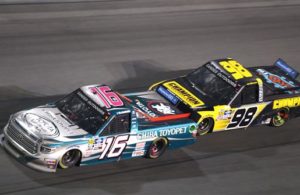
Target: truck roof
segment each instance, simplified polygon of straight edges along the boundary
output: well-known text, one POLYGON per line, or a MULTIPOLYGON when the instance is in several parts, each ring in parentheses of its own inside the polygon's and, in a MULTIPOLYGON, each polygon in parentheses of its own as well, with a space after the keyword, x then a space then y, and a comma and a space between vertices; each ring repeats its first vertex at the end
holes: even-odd
POLYGON ((216 69, 216 73, 219 71, 230 79, 229 82, 235 83, 237 85, 242 86, 252 82, 256 82, 257 81, 256 79, 258 78, 256 74, 253 74, 246 68, 241 64, 235 60, 231 58, 226 58, 224 59, 220 59, 209 61, 205 66, 211 70, 211 71, 215 71, 213 70, 216 69))
POLYGON ((153 122, 160 122, 174 120, 185 119, 189 117, 190 113, 183 113, 154 91, 149 91, 134 93, 124 94, 120 94, 114 91, 107 85, 102 85, 97 84, 93 85, 89 85, 81 87, 80 90, 94 102, 105 114, 110 115, 113 113, 127 112, 135 110, 138 118, 142 118, 146 121, 153 122))
POLYGON ((281 69, 276 66, 270 65, 272 66, 265 66, 253 67, 249 68, 250 71, 261 79, 263 80, 264 87, 269 91, 269 94, 280 94, 278 93, 287 94, 296 94, 300 93, 300 82, 290 76, 285 72, 281 69))

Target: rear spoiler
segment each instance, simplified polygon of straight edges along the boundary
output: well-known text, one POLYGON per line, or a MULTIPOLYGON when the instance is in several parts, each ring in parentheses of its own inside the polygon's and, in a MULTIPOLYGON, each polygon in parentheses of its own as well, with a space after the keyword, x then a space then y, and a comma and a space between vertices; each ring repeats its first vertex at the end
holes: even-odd
POLYGON ((289 66, 285 61, 279 58, 274 64, 274 66, 278 67, 279 68, 283 71, 288 75, 294 79, 296 79, 298 77, 299 73, 300 72, 298 72, 294 69, 289 66))

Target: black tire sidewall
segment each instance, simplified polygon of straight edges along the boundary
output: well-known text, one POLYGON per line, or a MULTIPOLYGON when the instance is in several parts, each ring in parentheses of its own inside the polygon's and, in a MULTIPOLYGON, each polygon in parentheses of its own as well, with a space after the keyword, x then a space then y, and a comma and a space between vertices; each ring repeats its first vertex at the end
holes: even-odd
POLYGON ((81 152, 78 150, 71 150, 66 152, 65 152, 63 156, 61 158, 59 162, 60 167, 64 169, 70 168, 75 166, 76 165, 77 165, 80 160, 81 156, 81 152), (61 161, 63 161, 63 157, 69 152, 71 151, 75 151, 75 153, 73 157, 72 157, 73 159, 71 164, 66 165, 61 161))
POLYGON ((277 115, 278 117, 278 113, 283 112, 285 112, 285 114, 289 114, 289 109, 283 108, 285 109, 281 109, 276 112, 276 113, 277 114, 272 116, 270 125, 273 127, 281 127, 285 125, 288 120, 288 118, 282 120, 284 120, 284 123, 280 125, 275 125, 274 120, 276 119, 274 119, 277 115))
POLYGON ((198 127, 197 132, 200 136, 203 135, 204 135, 211 132, 213 128, 214 124, 214 120, 211 118, 204 118, 201 122, 204 120, 209 120, 209 123, 206 129, 204 130, 200 130, 200 126, 198 127))
POLYGON ((168 146, 168 140, 166 138, 162 137, 163 138, 159 138, 153 141, 149 147, 148 151, 147 152, 147 158, 154 159, 156 159, 160 157, 166 150, 168 146), (162 141, 163 145, 163 146, 160 150, 158 155, 156 156, 152 156, 151 153, 151 149, 155 143, 159 142, 162 141))

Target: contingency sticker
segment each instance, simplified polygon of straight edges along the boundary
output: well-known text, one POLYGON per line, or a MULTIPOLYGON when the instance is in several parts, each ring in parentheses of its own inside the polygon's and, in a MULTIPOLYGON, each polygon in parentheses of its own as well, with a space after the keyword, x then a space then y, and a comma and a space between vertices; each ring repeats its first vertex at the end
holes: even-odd
POLYGON ((178 83, 174 81, 172 81, 164 83, 164 86, 168 88, 168 90, 169 90, 177 96, 183 101, 192 107, 196 107, 204 105, 204 103, 189 91, 182 86, 178 83))

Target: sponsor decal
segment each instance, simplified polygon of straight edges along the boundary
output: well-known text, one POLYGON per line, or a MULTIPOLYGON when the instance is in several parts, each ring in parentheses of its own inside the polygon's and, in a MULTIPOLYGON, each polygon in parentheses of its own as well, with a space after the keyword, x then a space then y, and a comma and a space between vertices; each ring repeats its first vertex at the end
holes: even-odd
POLYGON ((174 128, 165 130, 161 130, 160 133, 160 137, 163 136, 168 136, 173 135, 182 134, 186 133, 186 128, 180 127, 182 128, 174 128))
POLYGON ((172 109, 171 106, 168 105, 161 102, 150 102, 148 105, 151 109, 152 110, 156 112, 163 113, 161 114, 168 115, 175 114, 175 110, 172 109))
POLYGON ((159 133, 156 131, 145 131, 137 134, 137 139, 140 140, 152 138, 158 137, 159 133))
MULTIPOLYGON (((293 81, 289 81, 286 77, 282 76, 279 76, 271 73, 263 69, 257 69, 256 71, 265 78, 266 82, 272 84, 273 84, 274 87, 280 89, 285 89, 297 87, 293 81)), ((292 91, 287 91, 288 93, 292 93, 292 91)))
MULTIPOLYGON (((28 125, 31 126, 35 127, 34 130, 35 132, 48 136, 53 136, 59 133, 56 127, 53 122, 52 122, 46 118, 30 113, 26 113, 24 117, 26 120, 28 125)), ((23 140, 22 134, 20 138, 19 136, 18 138, 20 141, 23 140)))
POLYGON ((196 107, 204 105, 204 103, 194 95, 182 86, 176 82, 175 81, 172 81, 164 83, 165 88, 166 87, 173 93, 177 96, 183 101, 192 107, 196 107))
POLYGON ((192 133, 197 133, 197 130, 195 125, 191 125, 189 129, 189 132, 192 133))
POLYGON ((179 127, 177 128, 173 128, 167 129, 156 131, 145 131, 137 134, 137 139, 140 140, 156 138, 156 137, 169 136, 175 135, 182 134, 186 133, 186 127, 179 127))
POLYGON ((145 154, 145 150, 137 150, 132 152, 132 157, 144 156, 145 154))
POLYGON ((44 159, 45 162, 48 168, 53 169, 55 169, 57 162, 57 160, 55 159, 44 159))
POLYGON ((135 102, 138 107, 147 114, 151 117, 156 117, 158 116, 145 105, 142 103, 137 99, 136 98, 135 102))
POLYGON ((298 72, 289 66, 286 62, 281 59, 279 59, 275 62, 275 66, 279 67, 280 69, 284 71, 290 76, 295 79, 299 74, 298 72))
POLYGON ((218 117, 217 115, 217 120, 226 120, 230 119, 232 114, 232 110, 220 110, 218 117))
POLYGON ((273 109, 277 109, 285 107, 296 107, 300 106, 300 97, 296 97, 292 98, 288 98, 276 100, 273 103, 273 109))
POLYGON ((237 87, 237 83, 229 78, 228 76, 223 73, 213 65, 211 64, 207 64, 206 67, 215 74, 227 83, 234 87, 237 87))
POLYGON ((89 145, 93 145, 95 142, 95 140, 93 139, 89 139, 88 142, 89 145))
MULTIPOLYGON (((56 126, 60 126, 59 127, 64 129, 69 135, 74 135, 78 133, 78 131, 73 130, 75 129, 70 128, 70 126, 65 125, 61 120, 56 117, 55 116, 52 112, 44 109, 40 110, 46 114, 48 119, 49 119, 53 122, 54 122, 56 126)), ((57 130, 57 134, 59 133, 57 130)))
POLYGON ((88 150, 94 150, 101 151, 103 150, 104 142, 104 138, 96 138, 94 139, 90 139, 88 142, 88 150))
POLYGON ((178 103, 179 99, 166 89, 164 87, 160 86, 159 86, 157 90, 158 93, 160 94, 168 100, 173 104, 174 104, 174 105, 178 103))
POLYGON ((136 143, 135 151, 136 150, 140 150, 145 148, 146 142, 138 142, 140 143, 136 143))
POLYGON ((271 118, 267 118, 267 119, 262 121, 262 124, 270 124, 271 120, 271 118))
POLYGON ((44 161, 45 161, 47 165, 56 165, 57 160, 55 159, 46 159, 48 158, 44 159, 44 161))
POLYGON ((264 95, 263 90, 264 92, 263 85, 263 81, 259 78, 255 79, 257 80, 258 86, 258 91, 259 89, 258 93, 259 97, 258 100, 259 102, 263 102, 263 93, 264 95))

